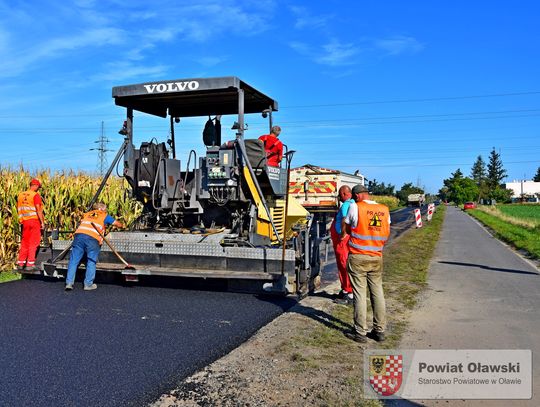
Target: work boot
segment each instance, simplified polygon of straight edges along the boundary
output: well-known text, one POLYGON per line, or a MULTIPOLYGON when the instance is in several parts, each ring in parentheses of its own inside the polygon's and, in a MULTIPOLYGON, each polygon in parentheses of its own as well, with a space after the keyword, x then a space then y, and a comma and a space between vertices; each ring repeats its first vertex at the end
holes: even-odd
POLYGON ((374 340, 378 342, 382 342, 385 340, 385 336, 384 332, 381 332, 373 330, 367 333, 367 337, 374 340))
POLYGON ((365 343, 367 342, 367 338, 366 335, 363 335, 353 330, 352 330, 345 332, 345 336, 350 339, 356 342, 361 343, 365 343))
POLYGON ((84 285, 84 290, 87 291, 93 290, 97 289, 97 285, 94 283, 90 285, 84 285))
POLYGON ((354 304, 354 298, 352 294, 353 293, 350 293, 342 292, 340 296, 333 301, 334 303, 342 305, 350 305, 354 304))
POLYGON ((24 265, 17 265, 16 269, 17 271, 21 271, 24 270, 24 265))
POLYGON ((68 282, 65 286, 65 291, 69 291, 73 290, 74 286, 73 288, 73 284, 70 284, 68 282))

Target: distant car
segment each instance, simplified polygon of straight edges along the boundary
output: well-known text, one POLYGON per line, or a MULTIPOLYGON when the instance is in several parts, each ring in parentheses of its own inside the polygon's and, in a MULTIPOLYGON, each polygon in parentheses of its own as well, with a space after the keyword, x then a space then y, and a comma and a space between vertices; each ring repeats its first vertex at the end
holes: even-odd
POLYGON ((477 207, 475 202, 466 202, 465 204, 464 202, 464 206, 463 209, 466 210, 471 209, 475 209, 477 207))

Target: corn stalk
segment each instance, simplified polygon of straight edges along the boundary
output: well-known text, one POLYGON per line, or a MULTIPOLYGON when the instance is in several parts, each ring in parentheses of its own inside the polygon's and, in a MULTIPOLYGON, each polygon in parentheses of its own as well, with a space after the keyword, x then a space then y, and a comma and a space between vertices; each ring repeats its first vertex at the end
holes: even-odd
MULTIPOLYGON (((22 167, 15 169, 0 167, 0 271, 13 269, 18 252, 21 230, 17 214, 17 200, 19 193, 29 188, 29 181, 34 177, 38 178, 42 184, 40 195, 42 196, 45 219, 48 229, 73 230, 84 212, 99 186, 101 178, 84 173, 77 173, 70 171, 64 171, 51 173, 48 169, 31 174, 22 167)), ((111 177, 98 200, 107 204, 109 214, 129 226, 134 222, 141 212, 141 205, 127 197, 127 184, 123 178, 111 177)), ((72 237, 65 234, 66 239, 72 237)))

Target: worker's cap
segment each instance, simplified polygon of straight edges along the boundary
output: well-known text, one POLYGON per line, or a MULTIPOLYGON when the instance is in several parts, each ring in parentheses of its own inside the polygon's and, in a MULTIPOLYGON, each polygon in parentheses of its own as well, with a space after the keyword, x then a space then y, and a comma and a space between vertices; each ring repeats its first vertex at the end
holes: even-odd
POLYGON ((368 192, 368 188, 363 185, 359 184, 357 185, 356 185, 352 188, 352 192, 353 194, 366 193, 368 192))
POLYGON ((41 184, 39 180, 35 178, 30 181, 30 185, 36 185, 40 187, 41 187, 41 184))

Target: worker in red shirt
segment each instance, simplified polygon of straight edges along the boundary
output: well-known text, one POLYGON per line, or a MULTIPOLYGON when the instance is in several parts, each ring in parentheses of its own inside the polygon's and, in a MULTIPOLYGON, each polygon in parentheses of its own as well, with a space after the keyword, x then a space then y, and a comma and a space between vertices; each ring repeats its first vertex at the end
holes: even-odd
POLYGON ((30 180, 30 189, 19 194, 17 204, 18 217, 22 227, 22 235, 20 249, 17 264, 17 270, 22 270, 26 267, 27 270, 32 271, 36 270, 35 261, 37 251, 41 238, 41 231, 44 227, 45 223, 44 219, 42 199, 38 192, 41 186, 40 180, 34 179, 30 180))
POLYGON ((281 132, 281 128, 278 126, 272 126, 270 134, 260 136, 259 139, 263 141, 266 153, 267 165, 275 167, 279 167, 281 160, 283 156, 283 144, 278 138, 281 132))

